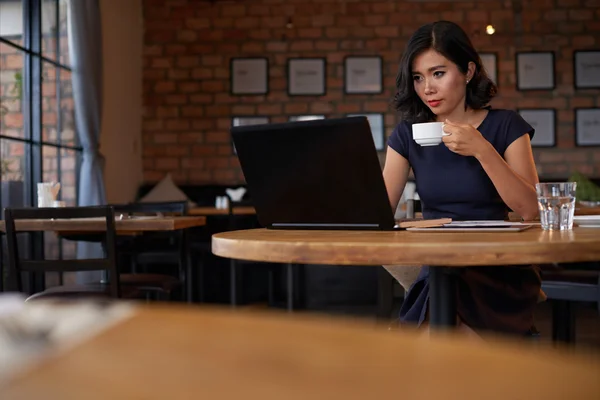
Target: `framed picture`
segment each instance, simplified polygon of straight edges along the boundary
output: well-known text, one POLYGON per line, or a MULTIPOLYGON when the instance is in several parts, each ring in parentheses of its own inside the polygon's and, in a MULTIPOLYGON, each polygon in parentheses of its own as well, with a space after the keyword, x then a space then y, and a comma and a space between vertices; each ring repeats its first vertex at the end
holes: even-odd
POLYGON ((600 146, 600 108, 582 108, 575 110, 575 137, 577 146, 600 146))
POLYGON ((345 68, 344 72, 345 80, 344 90, 346 94, 377 94, 383 92, 382 58, 378 56, 349 56, 345 58, 345 68))
POLYGON ((294 116, 290 116, 289 119, 290 122, 301 121, 317 120, 321 119, 325 119, 325 115, 296 115, 294 116))
POLYGON ((268 72, 269 66, 267 58, 232 58, 230 64, 230 89, 232 95, 259 95, 268 93, 268 72))
POLYGON ((498 86, 498 79, 497 74, 498 68, 497 61, 497 57, 496 53, 480 53, 480 55, 484 69, 485 69, 490 79, 498 86))
POLYGON ((516 54, 517 90, 551 90, 555 88, 554 57, 554 52, 524 52, 516 54))
POLYGON ((326 62, 325 58, 290 58, 288 61, 288 94, 292 96, 297 95, 324 95, 326 92, 326 62))
POLYGON ((584 51, 575 51, 573 56, 574 60, 574 84, 576 89, 600 88, 600 50, 588 50, 584 51))
POLYGON ((376 150, 379 151, 385 150, 385 134, 384 119, 384 115, 380 113, 367 113, 363 114, 348 114, 347 117, 358 116, 363 116, 367 117, 371 130, 376 150))
MULTIPOLYGON (((270 121, 268 117, 258 116, 241 116, 237 117, 233 117, 231 127, 242 126, 246 126, 255 125, 268 124, 270 121)), ((232 140, 232 148, 233 154, 237 154, 235 147, 232 140)))
POLYGON ((554 147, 556 144, 556 114, 554 109, 520 109, 518 111, 525 121, 529 123, 535 130, 535 134, 531 142, 532 147, 554 147))

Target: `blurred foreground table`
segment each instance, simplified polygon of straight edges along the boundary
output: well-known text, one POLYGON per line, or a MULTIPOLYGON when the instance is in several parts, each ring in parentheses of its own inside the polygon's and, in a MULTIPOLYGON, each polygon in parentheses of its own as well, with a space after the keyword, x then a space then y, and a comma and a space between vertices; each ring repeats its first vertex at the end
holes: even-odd
POLYGON ((389 331, 355 322, 276 313, 235 313, 228 310, 149 306, 136 309, 132 315, 72 349, 65 350, 36 364, 0 386, 0 396, 3 400, 22 399, 182 399, 186 398, 227 399, 365 399, 369 398, 444 399, 598 399, 600 395, 600 364, 580 355, 535 347, 531 342, 517 344, 493 341, 485 342, 448 335, 439 335, 432 339, 411 331, 389 331))

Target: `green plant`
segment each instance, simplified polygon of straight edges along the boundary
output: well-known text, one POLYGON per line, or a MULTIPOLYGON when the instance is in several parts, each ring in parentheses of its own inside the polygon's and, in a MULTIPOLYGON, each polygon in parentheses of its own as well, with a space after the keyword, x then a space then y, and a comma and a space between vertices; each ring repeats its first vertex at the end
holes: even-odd
POLYGON ((595 184, 588 178, 580 172, 574 172, 569 179, 569 181, 577 183, 576 194, 577 200, 582 201, 600 201, 600 187, 595 184))

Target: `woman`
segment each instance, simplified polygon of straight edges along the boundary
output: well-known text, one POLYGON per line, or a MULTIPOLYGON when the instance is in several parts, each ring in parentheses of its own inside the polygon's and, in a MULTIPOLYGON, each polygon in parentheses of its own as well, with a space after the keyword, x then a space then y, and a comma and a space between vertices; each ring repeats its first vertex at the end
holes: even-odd
MULTIPOLYGON (((483 70, 481 59, 464 31, 452 22, 440 21, 420 27, 410 39, 403 55, 397 80, 397 92, 394 102, 402 120, 390 136, 383 175, 392 209, 396 208, 412 167, 425 218, 451 217, 455 220, 501 220, 507 218, 508 207, 526 219, 533 219, 538 213, 535 186, 538 180, 530 143, 535 130, 515 112, 507 110, 493 110, 487 105, 498 89, 483 70), (439 146, 422 147, 412 140, 412 123, 444 121, 444 131, 449 134, 439 146)), ((481 267, 461 269, 458 281, 458 315, 460 322, 475 330, 490 330, 524 335, 533 325, 533 313, 541 286, 539 272, 535 266, 514 266, 510 267, 481 267)), ((420 324, 427 318, 428 290, 428 268, 424 267, 408 292, 400 312, 400 321, 420 324)))

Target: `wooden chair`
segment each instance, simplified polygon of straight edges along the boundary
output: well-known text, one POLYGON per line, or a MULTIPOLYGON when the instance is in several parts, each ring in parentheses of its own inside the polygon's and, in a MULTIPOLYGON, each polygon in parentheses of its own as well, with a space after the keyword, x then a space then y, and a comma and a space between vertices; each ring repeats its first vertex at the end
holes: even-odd
POLYGON ((9 290, 23 291, 21 272, 35 272, 39 273, 50 272, 99 271, 107 271, 110 278, 108 283, 97 283, 81 285, 55 286, 30 296, 28 300, 46 297, 107 297, 118 298, 123 297, 130 298, 138 296, 137 288, 131 287, 124 290, 120 284, 116 255, 114 211, 112 207, 101 206, 95 207, 39 208, 5 209, 5 217, 8 257, 8 282, 9 290), (104 239, 106 257, 102 259, 48 260, 25 260, 20 257, 17 239, 17 234, 24 231, 17 231, 15 227, 15 221, 21 220, 44 219, 71 219, 73 218, 103 218, 106 224, 104 239))
POLYGON ((553 340, 572 343, 576 340, 575 302, 596 302, 600 313, 600 263, 588 263, 571 266, 567 269, 559 265, 542 265, 542 289, 552 303, 552 330, 553 340))
MULTIPOLYGON (((164 295, 170 299, 174 290, 180 288, 185 280, 191 280, 189 262, 189 248, 185 245, 186 237, 185 231, 177 231, 173 232, 154 232, 131 238, 124 243, 119 244, 119 253, 130 258, 132 273, 120 273, 121 285, 126 286, 134 286, 146 292, 153 292, 159 296, 164 295), (178 266, 178 277, 162 273, 139 272, 139 266, 172 264, 178 266)), ((124 218, 143 215, 187 215, 187 202, 183 201, 177 202, 158 202, 119 204, 113 205, 116 215, 124 218)))

